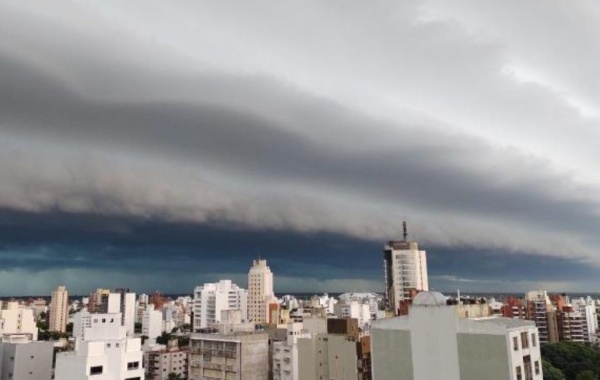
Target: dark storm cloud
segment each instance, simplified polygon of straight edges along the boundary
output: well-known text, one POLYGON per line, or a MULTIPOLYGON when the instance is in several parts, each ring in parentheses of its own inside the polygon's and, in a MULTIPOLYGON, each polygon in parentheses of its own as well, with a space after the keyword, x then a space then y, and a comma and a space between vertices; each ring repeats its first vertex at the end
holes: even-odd
MULTIPOLYGON (((517 253, 510 261, 534 255, 578 269, 581 261, 598 265, 599 177, 592 163, 597 159, 598 119, 593 99, 599 94, 565 71, 571 62, 598 56, 597 48, 575 31, 566 35, 586 49, 569 50, 574 56, 557 57, 545 37, 528 51, 514 35, 527 32, 521 22, 514 21, 511 29, 479 4, 450 9, 442 2, 376 2, 367 9, 358 3, 328 4, 309 2, 300 14, 285 7, 248 7, 230 4, 154 3, 121 5, 108 1, 100 3, 69 2, 50 10, 23 2, 0 5, 0 88, 0 206, 22 224, 5 224, 2 243, 11 265, 26 262, 19 255, 39 257, 32 267, 62 269, 72 259, 81 270, 101 256, 104 267, 130 266, 141 252, 154 257, 164 249, 184 264, 191 258, 188 240, 205 252, 222 257, 199 270, 228 272, 225 263, 257 252, 240 253, 244 240, 258 231, 275 236, 297 236, 292 251, 279 246, 290 262, 283 274, 291 280, 311 271, 319 280, 336 271, 332 263, 313 266, 311 237, 334 236, 363 248, 362 242, 381 242, 397 233, 398 223, 407 216, 416 238, 435 248, 466 251, 458 257, 473 256, 473 268, 485 267, 476 252, 495 252, 490 258, 517 253), (232 250, 185 234, 208 229, 212 236, 231 235, 232 250), (85 225, 78 238, 60 231, 80 226, 85 225), (324 34, 305 33, 307 18, 324 34), (562 61, 545 64, 538 56, 553 57, 562 61)), ((567 20, 555 20, 561 5, 554 3, 545 13, 534 14, 540 28, 570 29, 567 20)), ((346 279, 360 279, 360 270, 345 266, 346 279)), ((461 278, 459 269, 451 273, 433 272, 447 280, 461 278)), ((519 10, 519 4, 507 1, 502 11, 510 14, 519 10)), ((580 67, 589 78, 599 77, 594 66, 580 67)), ((574 18, 587 16, 583 5, 571 9, 574 18)), ((367 282, 376 278, 364 273, 367 282)))

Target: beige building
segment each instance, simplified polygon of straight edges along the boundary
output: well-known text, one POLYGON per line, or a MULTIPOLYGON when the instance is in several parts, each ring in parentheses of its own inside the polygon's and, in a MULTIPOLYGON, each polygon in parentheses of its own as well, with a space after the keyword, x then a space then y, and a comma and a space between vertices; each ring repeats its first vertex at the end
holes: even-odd
POLYGON ((51 302, 49 308, 49 330, 63 333, 66 332, 66 327, 68 315, 68 292, 64 286, 59 286, 56 290, 52 292, 51 298, 51 302))
POLYGON ((269 310, 269 304, 275 301, 273 279, 273 275, 265 259, 253 260, 253 264, 249 271, 248 278, 248 295, 247 299, 248 315, 249 320, 258 324, 263 324, 268 322, 269 310))
POLYGON ((146 380, 167 380, 172 373, 179 375, 181 379, 188 379, 189 362, 188 364, 189 348, 179 348, 177 345, 177 339, 169 342, 168 348, 161 345, 162 349, 146 351, 144 354, 144 367, 147 375, 146 380))
POLYGON ((190 338, 190 350, 188 380, 214 379, 233 380, 251 379, 256 380, 268 380, 268 352, 269 348, 268 333, 264 332, 256 332, 254 333, 237 333, 225 335, 213 334, 193 333, 190 338))

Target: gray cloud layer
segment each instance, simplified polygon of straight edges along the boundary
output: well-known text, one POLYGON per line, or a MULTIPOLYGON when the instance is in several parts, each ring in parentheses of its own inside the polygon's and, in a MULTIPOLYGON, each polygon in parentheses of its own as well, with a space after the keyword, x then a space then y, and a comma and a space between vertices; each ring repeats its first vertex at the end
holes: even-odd
POLYGON ((568 5, 551 0, 541 10, 514 0, 502 3, 461 1, 452 6, 442 1, 406 2, 375 1, 367 6, 358 2, 306 2, 302 5, 176 2, 71 2, 51 7, 25 2, 0 4, 0 179, 0 207, 22 211, 88 213, 201 223, 224 223, 264 229, 339 233, 368 240, 383 240, 395 234, 400 221, 407 216, 422 242, 448 247, 468 247, 581 259, 598 265, 599 176, 593 164, 598 161, 600 83, 597 66, 600 50, 592 37, 600 32, 600 6, 591 1, 568 5))

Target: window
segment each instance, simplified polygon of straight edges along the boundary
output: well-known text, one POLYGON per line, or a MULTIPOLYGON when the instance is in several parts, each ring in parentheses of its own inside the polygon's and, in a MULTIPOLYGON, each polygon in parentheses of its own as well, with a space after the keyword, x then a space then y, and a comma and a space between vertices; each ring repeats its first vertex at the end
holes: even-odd
POLYGON ((90 368, 90 375, 98 375, 103 373, 103 366, 94 366, 90 368))
POLYGON ((513 337, 513 350, 516 351, 518 350, 518 339, 515 335, 515 337, 513 337))
POLYGON ((535 333, 533 333, 532 335, 531 333, 531 338, 532 346, 535 347, 536 347, 537 343, 537 338, 535 333))
POLYGON ((540 374, 540 365, 539 361, 535 361, 535 374, 538 375, 540 374))
POLYGON ((133 362, 129 362, 127 365, 127 369, 130 370, 135 370, 139 369, 139 362, 137 361, 133 362))
POLYGON ((517 380, 522 380, 522 370, 521 366, 517 366, 516 369, 516 376, 517 380))
POLYGON ((522 332, 521 335, 521 344, 523 349, 527 349, 529 347, 528 340, 528 333, 526 332, 522 332))

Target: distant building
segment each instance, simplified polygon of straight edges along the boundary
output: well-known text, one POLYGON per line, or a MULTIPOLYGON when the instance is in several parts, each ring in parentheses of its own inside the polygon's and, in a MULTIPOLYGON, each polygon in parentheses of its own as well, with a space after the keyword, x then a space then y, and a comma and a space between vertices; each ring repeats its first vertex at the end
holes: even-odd
POLYGON ((384 248, 385 299, 387 308, 398 316, 400 306, 403 301, 411 299, 417 291, 428 291, 428 277, 426 255, 426 251, 420 251, 416 241, 408 241, 408 237, 406 227, 406 221, 403 225, 404 229, 403 239, 399 241, 389 241, 384 248))
POLYGON ((191 333, 190 342, 190 368, 188 376, 189 380, 213 379, 234 380, 250 379, 255 380, 268 380, 268 352, 269 348, 268 333, 264 332, 256 332, 254 333, 238 333, 225 335, 217 334, 191 333))
POLYGON ((196 287, 194 291, 194 314, 193 327, 195 331, 208 327, 212 324, 221 322, 221 312, 227 310, 240 310, 242 320, 248 320, 247 316, 248 308, 247 304, 248 298, 248 291, 232 283, 232 280, 222 280, 217 283, 207 283, 201 286, 196 287))
POLYGON ((557 320, 556 311, 546 291, 529 291, 526 295, 525 299, 526 305, 526 319, 534 321, 539 331, 539 339, 541 343, 556 342, 559 340, 557 320))
POLYGON ((253 260, 253 264, 249 271, 248 278, 248 318, 253 322, 260 324, 264 324, 268 323, 269 317, 269 304, 275 300, 273 286, 273 274, 267 264, 267 261, 262 259, 253 260))
POLYGON ((49 308, 50 315, 49 318, 49 331, 54 331, 64 333, 66 332, 66 328, 68 313, 68 292, 64 286, 59 286, 56 290, 52 292, 51 296, 51 300, 49 308))
POLYGON ((60 380, 65 379, 129 380, 144 380, 143 355, 140 338, 128 338, 126 334, 126 328, 122 326, 121 313, 98 314, 86 314, 81 319, 83 325, 81 337, 76 337, 74 351, 62 352, 57 354, 56 361, 55 378, 60 380))
POLYGON ((533 322, 501 317, 471 318, 460 318, 456 310, 457 305, 447 305, 446 298, 437 292, 421 292, 415 296, 408 316, 377 320, 373 322, 371 330, 371 354, 373 378, 379 380, 429 380, 433 379, 456 380, 539 380, 543 379, 538 331, 533 322))
POLYGON ((0 343, 0 379, 29 380, 50 380, 52 377, 52 366, 54 346, 52 342, 41 342, 31 341, 30 337, 22 335, 5 335, 0 343))
POLYGON ((153 305, 149 304, 143 314, 142 319, 142 335, 148 337, 152 343, 155 341, 157 337, 161 336, 163 331, 163 327, 162 312, 158 310, 155 310, 153 305))

